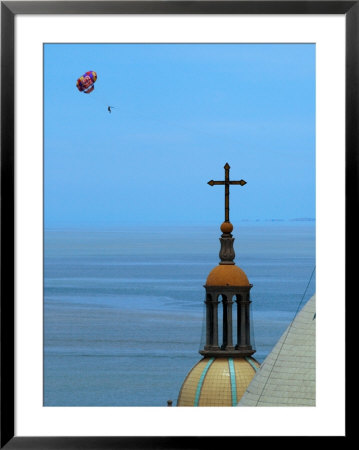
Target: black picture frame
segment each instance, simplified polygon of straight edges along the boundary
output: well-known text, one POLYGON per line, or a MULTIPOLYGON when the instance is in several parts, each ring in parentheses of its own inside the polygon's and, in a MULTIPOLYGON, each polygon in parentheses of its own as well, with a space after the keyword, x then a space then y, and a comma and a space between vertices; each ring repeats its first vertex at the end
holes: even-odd
MULTIPOLYGON (((1 392, 1 435, 0 448, 14 449, 116 449, 200 448, 218 444, 215 440, 239 439, 230 437, 114 437, 27 437, 14 435, 15 416, 14 395, 14 280, 14 228, 15 224, 14 211, 14 64, 15 57, 14 26, 15 16, 19 14, 302 14, 336 14, 345 15, 346 23, 346 160, 345 239, 346 243, 345 294, 347 300, 349 292, 354 292, 355 264, 350 263, 353 253, 358 246, 358 235, 355 221, 351 217, 358 204, 359 106, 359 1, 346 1, 340 0, 324 1, 269 1, 152 1, 1 1, 1 392)), ((344 437, 348 437, 348 426, 344 437)))

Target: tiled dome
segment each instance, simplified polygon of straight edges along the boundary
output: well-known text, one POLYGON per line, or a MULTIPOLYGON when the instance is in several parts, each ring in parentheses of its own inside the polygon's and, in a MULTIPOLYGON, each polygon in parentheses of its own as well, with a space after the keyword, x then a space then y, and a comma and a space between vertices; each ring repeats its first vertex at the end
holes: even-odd
POLYGON ((243 270, 236 265, 232 264, 233 265, 219 265, 214 268, 209 274, 206 281, 206 286, 249 286, 250 284, 246 274, 243 270))
POLYGON ((273 349, 263 362, 260 369, 246 390, 238 406, 315 406, 316 399, 316 353, 315 349, 316 317, 315 294, 296 316, 273 349))
POLYGON ((176 406, 236 406, 260 365, 254 358, 250 357, 227 358, 223 357, 213 358, 205 357, 194 366, 187 376, 181 388, 176 406))

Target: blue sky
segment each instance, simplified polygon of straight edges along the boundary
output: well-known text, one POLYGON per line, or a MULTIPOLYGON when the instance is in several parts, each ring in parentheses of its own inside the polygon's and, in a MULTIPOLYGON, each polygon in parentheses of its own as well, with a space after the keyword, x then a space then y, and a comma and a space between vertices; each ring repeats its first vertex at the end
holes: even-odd
POLYGON ((209 187, 207 183, 210 179, 223 180, 226 161, 231 165, 231 179, 247 181, 247 185, 231 187, 230 221, 305 218, 315 218, 315 44, 44 44, 44 211, 46 228, 86 227, 116 227, 122 225, 151 225, 220 224, 224 218, 224 188, 220 186, 209 187), (96 70, 98 77, 92 94, 80 93, 76 87, 76 79, 88 70, 96 70), (107 110, 108 104, 115 107, 111 115, 107 110))

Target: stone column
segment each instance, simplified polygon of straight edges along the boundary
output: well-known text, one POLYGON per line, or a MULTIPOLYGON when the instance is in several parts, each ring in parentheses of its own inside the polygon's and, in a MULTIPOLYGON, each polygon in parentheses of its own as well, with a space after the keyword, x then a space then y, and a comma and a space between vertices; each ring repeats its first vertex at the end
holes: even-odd
POLYGON ((213 324, 212 311, 210 297, 208 294, 205 302, 206 306, 206 338, 205 349, 208 349, 212 342, 212 322, 213 324))
POLYGON ((250 302, 249 299, 249 292, 248 292, 237 295, 237 342, 236 349, 244 349, 246 348, 251 349, 250 340, 250 332, 249 309, 250 302))
POLYGON ((233 303, 232 298, 232 294, 223 296, 223 342, 222 349, 227 350, 234 350, 233 343, 232 310, 232 305, 233 303))
POLYGON ((213 335, 212 348, 217 349, 219 349, 218 342, 218 303, 219 305, 218 299, 218 295, 216 295, 215 300, 212 304, 213 306, 213 335))
POLYGON ((218 349, 218 304, 217 297, 207 293, 206 302, 205 300, 206 306, 206 341, 205 348, 206 350, 211 349, 218 349))
POLYGON ((250 335, 250 306, 249 293, 246 294, 247 298, 246 300, 245 317, 245 324, 246 322, 245 329, 246 330, 245 341, 246 345, 251 348, 250 335))

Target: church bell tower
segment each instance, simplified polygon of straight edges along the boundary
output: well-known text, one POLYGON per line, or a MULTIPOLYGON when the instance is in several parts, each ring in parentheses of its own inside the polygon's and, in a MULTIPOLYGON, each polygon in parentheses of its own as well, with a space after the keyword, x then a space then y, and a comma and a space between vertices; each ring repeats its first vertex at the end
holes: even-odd
POLYGON ((230 222, 224 222, 221 226, 222 235, 220 239, 221 245, 221 249, 219 255, 221 259, 218 266, 211 271, 204 286, 206 291, 206 343, 203 350, 199 352, 205 356, 226 356, 230 357, 249 356, 255 352, 251 346, 250 337, 250 290, 252 286, 243 270, 236 266, 233 260, 235 255, 233 247, 234 237, 233 239, 231 232, 234 228, 230 222), (218 337, 218 327, 219 305, 222 309, 222 325, 223 335, 218 337), (236 336, 233 336, 233 321, 237 322, 237 331, 236 336), (218 340, 222 338, 221 342, 218 340))
POLYGON ((178 397, 177 406, 236 406, 259 367, 259 363, 251 356, 256 352, 252 347, 250 337, 250 291, 252 287, 244 271, 235 264, 234 239, 232 235, 233 227, 229 219, 229 189, 231 185, 238 185, 243 186, 247 183, 243 180, 238 181, 230 180, 229 173, 230 167, 228 163, 224 166, 225 172, 225 179, 221 181, 212 180, 207 183, 211 186, 218 185, 225 185, 225 219, 220 228, 222 233, 220 239, 219 264, 211 270, 204 285, 205 291, 206 319, 206 341, 203 349, 199 352, 203 357, 189 372, 182 386, 178 397), (221 321, 222 336, 219 336, 219 321, 221 321), (236 324, 236 333, 233 337, 234 323, 236 324))

